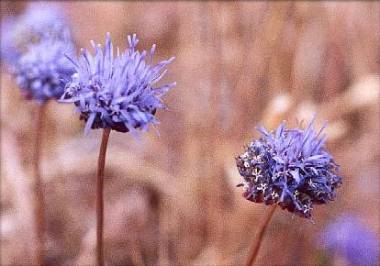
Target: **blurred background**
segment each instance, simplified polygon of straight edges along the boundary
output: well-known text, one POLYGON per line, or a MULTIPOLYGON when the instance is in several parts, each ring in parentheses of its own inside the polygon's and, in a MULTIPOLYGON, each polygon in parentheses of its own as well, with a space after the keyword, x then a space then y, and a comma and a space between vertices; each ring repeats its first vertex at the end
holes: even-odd
MULTIPOLYGON (((157 44, 157 61, 176 55, 176 60, 170 66, 165 81, 177 81, 177 86, 164 97, 169 111, 158 112, 158 135, 154 129, 136 138, 129 134, 111 132, 106 165, 105 196, 105 254, 108 265, 175 265, 220 266, 243 265, 260 220, 267 210, 267 206, 250 202, 241 197, 242 189, 235 186, 241 181, 234 159, 257 134, 255 127, 263 125, 273 129, 284 119, 288 126, 296 126, 299 121, 308 121, 316 114, 316 127, 328 121, 327 146, 340 166, 344 185, 338 190, 336 200, 326 205, 316 206, 313 213, 314 223, 278 209, 267 232, 257 261, 259 265, 379 265, 380 201, 380 104, 380 2, 186 2, 61 1, 53 3, 18 1, 1 1, 1 19, 23 13, 30 4, 57 5, 69 21, 77 48, 90 48, 90 39, 104 44, 106 32, 110 32, 115 46, 125 49, 127 34, 137 33, 140 40, 139 47, 148 51, 153 43, 157 44), (332 223, 343 223, 348 220, 340 217, 355 217, 354 229, 361 227, 374 241, 354 241, 355 229, 337 233, 335 244, 325 243, 336 231, 327 230, 332 223), (348 250, 349 240, 354 247, 348 250), (349 259, 354 255, 359 262, 349 259)), ((52 101, 48 103, 43 135, 42 168, 46 201, 46 233, 47 265, 93 265, 95 245, 95 177, 101 130, 94 130, 86 136, 82 133, 84 125, 72 106, 52 101)), ((1 81, 1 265, 30 265, 34 250, 31 173, 32 169, 31 155, 34 147, 34 103, 23 99, 6 67, 2 63, 1 81)))

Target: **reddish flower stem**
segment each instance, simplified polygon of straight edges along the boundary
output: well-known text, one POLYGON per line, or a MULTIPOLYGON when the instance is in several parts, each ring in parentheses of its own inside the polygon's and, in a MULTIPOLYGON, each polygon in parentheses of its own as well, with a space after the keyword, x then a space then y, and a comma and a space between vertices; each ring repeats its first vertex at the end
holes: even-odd
POLYGON ((269 210, 266 214, 259 227, 255 240, 251 246, 249 256, 245 265, 248 266, 253 266, 257 257, 259 250, 261 246, 262 240, 270 221, 273 215, 277 205, 276 204, 272 205, 269 210))
POLYGON ((107 128, 103 130, 102 140, 98 160, 98 168, 96 186, 96 206, 97 224, 96 228, 97 234, 96 242, 96 246, 97 266, 104 266, 103 243, 103 238, 104 202, 103 194, 104 190, 104 174, 106 153, 108 140, 109 138, 110 130, 111 129, 107 128))
POLYGON ((42 141, 43 123, 45 116, 46 103, 37 106, 35 113, 35 143, 32 161, 33 163, 33 185, 34 185, 33 189, 35 198, 34 207, 35 230, 36 234, 37 243, 35 253, 35 263, 40 266, 44 264, 44 242, 45 226, 44 207, 45 205, 44 198, 43 181, 41 175, 40 162, 42 141))

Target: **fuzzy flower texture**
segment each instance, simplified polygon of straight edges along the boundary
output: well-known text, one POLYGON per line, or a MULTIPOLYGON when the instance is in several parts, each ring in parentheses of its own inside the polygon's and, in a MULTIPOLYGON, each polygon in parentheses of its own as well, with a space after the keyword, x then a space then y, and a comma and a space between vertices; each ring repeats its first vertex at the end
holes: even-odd
POLYGON ((70 42, 48 37, 43 39, 38 43, 29 45, 27 52, 21 55, 17 62, 13 71, 17 84, 23 93, 26 99, 34 99, 39 102, 42 103, 50 99, 58 99, 62 96, 66 82, 70 80, 71 76, 74 72, 74 69, 71 63, 63 54, 72 54, 74 49, 72 44, 70 42))
POLYGON ((337 175, 338 167, 335 163, 332 157, 326 150, 324 146, 324 142, 325 138, 321 136, 322 129, 317 133, 312 126, 313 122, 310 122, 306 129, 287 129, 283 123, 273 132, 269 132, 263 128, 258 129, 261 135, 260 139, 252 142, 247 148, 244 154, 240 155, 236 159, 238 170, 245 180, 237 186, 243 186, 245 190, 243 196, 248 200, 259 203, 263 202, 268 205, 273 204, 278 204, 281 208, 305 218, 310 218, 313 204, 323 204, 335 198, 335 190, 341 183, 341 178, 337 175))
POLYGON ((172 83, 157 87, 154 86, 166 73, 165 67, 175 59, 173 58, 163 61, 155 65, 151 65, 155 48, 154 44, 147 58, 147 51, 139 52, 136 48, 138 41, 136 35, 128 36, 129 49, 121 53, 118 48, 116 56, 114 59, 113 45, 109 34, 107 34, 106 42, 103 49, 100 44, 96 45, 93 41, 91 43, 95 51, 95 55, 91 55, 87 50, 82 49, 78 60, 72 60, 77 73, 73 75, 72 80, 67 85, 64 94, 61 99, 61 102, 70 102, 74 103, 81 114, 80 118, 86 121, 85 133, 91 129, 102 128, 110 128, 120 132, 125 132, 132 131, 136 129, 146 130, 149 124, 156 124, 155 114, 156 110, 165 107, 160 98, 164 94, 176 84, 172 83))
POLYGON ((377 234, 360 221, 359 217, 353 214, 345 213, 329 224, 327 226, 320 236, 321 247, 325 249, 327 255, 334 256, 338 256, 344 258, 347 264, 359 266, 379 265, 380 257, 380 240, 377 234))
POLYGON ((43 103, 50 99, 59 99, 62 95, 66 82, 69 81, 75 69, 64 54, 74 54, 74 45, 70 34, 69 27, 57 6, 53 5, 45 5, 34 3, 29 6, 26 12, 18 17, 8 17, 2 21, 1 34, 2 39, 1 46, 1 59, 5 62, 26 99, 33 99, 40 103, 43 103))
POLYGON ((2 17, 1 26, 1 58, 3 62, 12 67, 23 53, 27 52, 30 45, 39 43, 43 39, 47 37, 53 37, 56 39, 62 39, 62 37, 66 37, 62 32, 67 32, 69 24, 61 7, 58 3, 52 3, 30 2, 24 12, 17 16, 11 15, 2 17))

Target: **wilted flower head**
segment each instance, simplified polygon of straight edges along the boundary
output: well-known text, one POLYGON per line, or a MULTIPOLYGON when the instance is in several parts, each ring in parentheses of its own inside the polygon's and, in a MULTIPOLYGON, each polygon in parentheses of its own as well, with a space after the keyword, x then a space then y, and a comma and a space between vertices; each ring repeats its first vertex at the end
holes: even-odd
POLYGON ((85 133, 90 129, 103 128, 110 128, 122 132, 126 132, 137 128, 145 130, 150 123, 157 123, 154 115, 157 109, 165 107, 160 98, 164 94, 175 85, 175 83, 154 87, 155 84, 163 77, 166 72, 165 68, 174 58, 163 61, 155 65, 151 65, 155 47, 153 44, 148 59, 146 51, 140 52, 135 48, 138 42, 136 35, 128 36, 129 49, 121 53, 117 50, 115 59, 110 34, 107 34, 106 42, 104 48, 91 41, 96 54, 92 55, 86 50, 82 48, 80 58, 76 61, 73 60, 77 72, 73 77, 72 81, 68 84, 62 97, 62 102, 74 102, 81 114, 81 118, 86 121, 85 133))
POLYGON ((341 178, 336 175, 338 168, 332 157, 326 150, 324 146, 324 139, 321 135, 323 128, 317 133, 312 127, 313 122, 310 122, 306 129, 286 129, 283 123, 273 132, 269 132, 263 128, 258 129, 261 135, 260 139, 252 142, 247 148, 244 154, 240 155, 236 159, 238 170, 245 180, 238 186, 244 186, 244 197, 250 201, 268 204, 277 204, 283 208, 302 217, 310 218, 313 204, 323 204, 335 198, 335 190, 341 183, 341 178))
POLYGON ((378 265, 380 257, 380 240, 377 235, 362 224, 357 217, 349 214, 344 214, 335 221, 331 223, 326 227, 321 236, 322 245, 328 254, 340 256, 346 259, 346 261, 352 265, 364 266, 371 265, 378 265))
POLYGON ((51 37, 45 37, 40 42, 29 45, 27 51, 18 58, 12 71, 16 79, 17 84, 27 99, 35 99, 41 103, 47 100, 60 98, 63 93, 65 85, 70 79, 75 70, 71 63, 64 54, 73 54, 74 49, 72 44, 69 39, 67 40, 58 39, 51 37))
POLYGON ((53 37, 57 39, 63 37, 62 32, 67 32, 68 28, 68 24, 63 15, 63 10, 59 8, 59 4, 48 4, 36 2, 32 2, 28 6, 24 13, 18 16, 7 16, 2 19, 1 26, 1 53, 2 61, 4 61, 11 66, 14 66, 15 61, 25 52, 30 44, 34 44, 39 42, 44 38, 49 37, 53 37))

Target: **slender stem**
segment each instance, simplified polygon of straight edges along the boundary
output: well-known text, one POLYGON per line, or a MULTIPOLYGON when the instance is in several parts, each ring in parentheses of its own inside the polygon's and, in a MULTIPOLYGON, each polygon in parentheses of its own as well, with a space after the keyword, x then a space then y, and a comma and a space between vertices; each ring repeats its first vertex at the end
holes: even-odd
POLYGON ((104 185, 103 187, 104 180, 104 176, 105 162, 107 146, 108 141, 110 132, 110 129, 107 128, 103 130, 102 140, 98 160, 98 167, 96 187, 96 204, 97 226, 96 250, 97 260, 97 266, 104 266, 103 245, 103 231, 104 209, 104 201, 103 197, 104 185))
POLYGON ((256 258, 257 258, 258 253, 261 246, 262 240, 266 230, 273 215, 277 205, 275 204, 276 205, 272 205, 267 213, 259 227, 256 237, 256 238, 252 246, 251 245, 249 256, 245 265, 248 266, 253 266, 256 258))
POLYGON ((40 162, 42 141, 43 123, 45 115, 46 103, 40 105, 36 108, 35 121, 35 143, 33 155, 33 164, 34 186, 35 200, 34 213, 36 236, 37 240, 36 251, 36 265, 44 265, 44 237, 45 229, 44 208, 45 204, 44 200, 43 183, 41 176, 40 162))

